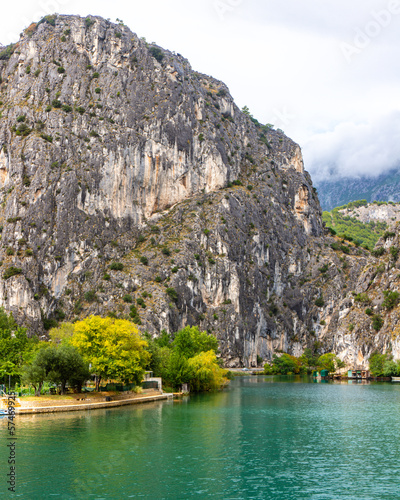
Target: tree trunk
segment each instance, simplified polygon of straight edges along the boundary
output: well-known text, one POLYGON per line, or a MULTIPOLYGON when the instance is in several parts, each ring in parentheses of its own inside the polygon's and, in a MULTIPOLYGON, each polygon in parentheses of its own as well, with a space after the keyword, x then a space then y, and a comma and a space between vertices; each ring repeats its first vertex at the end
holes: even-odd
POLYGON ((101 377, 100 375, 96 375, 95 377, 96 391, 97 392, 99 392, 100 382, 101 381, 101 377))
POLYGON ((41 390, 43 385, 43 382, 41 382, 40 384, 39 382, 37 389, 36 386, 34 386, 35 390, 35 395, 36 397, 40 397, 41 390))

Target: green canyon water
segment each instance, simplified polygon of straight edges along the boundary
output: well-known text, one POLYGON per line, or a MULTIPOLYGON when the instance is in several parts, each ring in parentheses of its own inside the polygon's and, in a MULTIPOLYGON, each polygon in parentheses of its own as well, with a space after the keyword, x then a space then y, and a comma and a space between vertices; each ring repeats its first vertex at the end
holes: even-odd
POLYGON ((43 499, 207 499, 352 500, 367 500, 400 499, 400 384, 355 384, 313 383, 305 379, 270 377, 245 377, 234 379, 228 389, 220 393, 192 396, 180 402, 164 402, 87 412, 73 412, 60 415, 19 416, 17 420, 17 494, 7 494, 6 427, 4 418, 0 420, 2 448, 0 460, 2 498, 43 499))

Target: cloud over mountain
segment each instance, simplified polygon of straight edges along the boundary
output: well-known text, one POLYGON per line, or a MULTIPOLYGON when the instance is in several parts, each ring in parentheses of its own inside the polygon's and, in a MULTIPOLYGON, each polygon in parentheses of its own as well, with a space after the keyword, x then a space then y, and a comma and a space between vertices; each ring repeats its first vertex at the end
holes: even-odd
POLYGON ((331 131, 314 134, 303 147, 306 167, 311 174, 315 182, 343 177, 375 177, 394 168, 400 167, 400 112, 397 111, 382 117, 376 121, 356 124, 351 122, 342 122, 331 131))

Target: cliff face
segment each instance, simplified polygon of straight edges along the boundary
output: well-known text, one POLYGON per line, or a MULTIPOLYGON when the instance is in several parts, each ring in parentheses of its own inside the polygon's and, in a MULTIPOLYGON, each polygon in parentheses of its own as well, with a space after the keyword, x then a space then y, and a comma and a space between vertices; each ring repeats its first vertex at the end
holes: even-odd
POLYGON ((331 306, 325 307, 322 312, 327 323, 321 336, 327 350, 332 349, 351 366, 357 365, 367 368, 370 355, 374 352, 392 353, 395 360, 400 359, 400 314, 398 293, 400 289, 400 267, 398 258, 400 246, 399 226, 390 229, 377 244, 374 252, 377 257, 369 256, 359 256, 348 259, 350 269, 354 269, 357 259, 358 263, 358 272, 353 274, 353 278, 348 280, 349 286, 344 297, 331 306))
POLYGON ((309 176, 304 170, 300 148, 282 133, 264 128, 237 108, 225 84, 194 71, 183 57, 146 43, 125 27, 94 17, 53 16, 38 25, 31 25, 16 46, 0 52, 0 173, 2 229, 0 303, 31 329, 31 334, 40 334, 56 320, 72 319, 94 313, 129 317, 155 335, 163 328, 172 332, 187 324, 195 324, 217 335, 227 365, 256 365, 257 356, 268 360, 277 348, 297 355, 320 339, 331 348, 332 335, 319 324, 324 313, 315 303, 322 290, 333 310, 346 294, 344 287, 347 278, 354 281, 365 257, 355 251, 351 272, 342 273, 342 258, 327 246, 330 240, 323 236, 320 207, 309 176), (321 280, 319 268, 325 260, 330 263, 331 280, 321 280))
POLYGON ((380 204, 376 203, 372 203, 365 206, 347 208, 339 211, 345 216, 348 216, 356 219, 364 223, 375 222, 385 222, 389 224, 400 221, 400 204, 391 202, 392 203, 384 203, 380 204))

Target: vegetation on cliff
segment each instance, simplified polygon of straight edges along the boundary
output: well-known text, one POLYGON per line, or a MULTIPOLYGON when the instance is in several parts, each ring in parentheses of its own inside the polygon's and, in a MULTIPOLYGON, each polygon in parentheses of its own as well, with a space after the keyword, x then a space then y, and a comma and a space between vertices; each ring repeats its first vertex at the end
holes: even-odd
POLYGON ((331 212, 324 211, 322 215, 322 219, 326 226, 331 230, 332 234, 336 234, 341 237, 349 241, 353 241, 357 246, 361 245, 365 248, 372 250, 379 239, 379 238, 383 236, 387 228, 387 223, 372 221, 365 223, 358 220, 355 216, 345 215, 341 212, 345 209, 367 205, 366 200, 359 200, 361 201, 351 202, 346 205, 334 208, 331 212))

